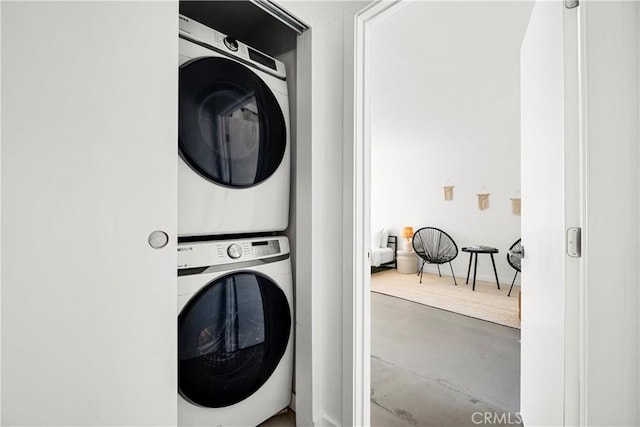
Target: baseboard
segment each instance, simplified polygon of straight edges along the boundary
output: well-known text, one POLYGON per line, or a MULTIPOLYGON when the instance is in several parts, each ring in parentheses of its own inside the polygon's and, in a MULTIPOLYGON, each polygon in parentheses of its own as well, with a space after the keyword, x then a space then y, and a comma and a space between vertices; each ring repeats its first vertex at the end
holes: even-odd
MULTIPOLYGON (((314 426, 321 427, 340 427, 340 424, 324 413, 314 421, 314 426)), ((288 408, 295 412, 296 412, 296 396, 294 391, 291 396, 291 400, 288 408)))
POLYGON ((327 415, 323 414, 314 422, 314 426, 321 427, 339 427, 340 425, 339 423, 332 419, 327 415))
MULTIPOLYGON (((340 427, 340 423, 334 420, 326 414, 322 414, 313 421, 313 426, 318 427, 340 427)), ((295 413, 295 401, 296 403, 295 393, 292 393, 291 404, 290 402, 289 408, 295 413)))

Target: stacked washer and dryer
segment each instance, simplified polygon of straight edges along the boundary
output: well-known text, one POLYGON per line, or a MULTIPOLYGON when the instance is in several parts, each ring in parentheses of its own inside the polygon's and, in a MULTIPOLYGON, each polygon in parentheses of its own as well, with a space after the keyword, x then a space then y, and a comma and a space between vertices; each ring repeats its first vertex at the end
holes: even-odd
POLYGON ((179 196, 178 227, 178 360, 179 426, 255 426, 286 407, 290 403, 293 366, 293 291, 288 238, 276 235, 288 227, 290 167, 289 114, 285 65, 274 58, 180 14, 179 21, 179 151, 178 192, 179 196))

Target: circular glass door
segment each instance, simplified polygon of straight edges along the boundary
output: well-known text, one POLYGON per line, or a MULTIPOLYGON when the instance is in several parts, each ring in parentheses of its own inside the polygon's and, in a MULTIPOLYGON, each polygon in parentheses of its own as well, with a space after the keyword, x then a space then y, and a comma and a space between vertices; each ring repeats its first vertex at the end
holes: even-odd
POLYGON ((224 407, 240 402, 254 393, 269 379, 285 352, 289 339, 291 327, 290 309, 285 295, 279 287, 266 277, 256 273, 240 272, 219 278, 208 284, 188 302, 178 317, 178 367, 179 393, 187 400, 196 405, 214 408, 224 407))
POLYGON ((234 61, 218 57, 202 57, 181 65, 179 73, 179 149, 181 156, 189 166, 206 179, 224 186, 243 188, 254 186, 269 178, 278 168, 285 154, 286 136, 284 117, 275 96, 262 80, 248 68, 234 61))

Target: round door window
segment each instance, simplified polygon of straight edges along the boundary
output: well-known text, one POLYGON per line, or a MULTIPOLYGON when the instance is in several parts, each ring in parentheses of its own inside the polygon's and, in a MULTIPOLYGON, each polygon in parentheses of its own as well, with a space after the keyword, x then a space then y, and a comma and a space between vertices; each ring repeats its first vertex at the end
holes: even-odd
POLYGON ((232 60, 216 57, 204 57, 189 62, 181 66, 179 74, 179 153, 187 164, 204 178, 224 186, 244 188, 256 185, 267 179, 277 170, 285 154, 286 140, 286 130, 282 111, 273 93, 257 75, 246 67, 232 60))
POLYGON ((255 273, 241 272, 222 277, 208 284, 190 300, 178 317, 178 361, 179 393, 187 400, 196 405, 214 408, 225 407, 242 401, 257 391, 271 376, 285 352, 289 339, 291 327, 290 309, 285 295, 281 289, 266 277, 255 273))

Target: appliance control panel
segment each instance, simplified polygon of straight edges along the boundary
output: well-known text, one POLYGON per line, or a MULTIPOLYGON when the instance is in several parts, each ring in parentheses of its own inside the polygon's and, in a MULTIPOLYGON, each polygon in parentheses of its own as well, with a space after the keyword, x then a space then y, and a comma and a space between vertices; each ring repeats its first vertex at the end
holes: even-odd
POLYGON ((188 39, 229 56, 238 58, 242 61, 282 79, 286 79, 286 72, 284 63, 239 41, 220 32, 206 26, 190 18, 180 14, 179 17, 179 30, 181 35, 188 39))
POLYGON ((252 253, 254 257, 261 257, 265 256, 276 255, 280 253, 280 245, 278 240, 267 240, 263 241, 251 242, 252 249, 252 253))
POLYGON ((289 246, 288 238, 283 236, 269 237, 238 240, 232 240, 186 243, 180 243, 178 246, 178 269, 205 267, 250 261, 264 259, 289 254, 290 249, 289 246))

